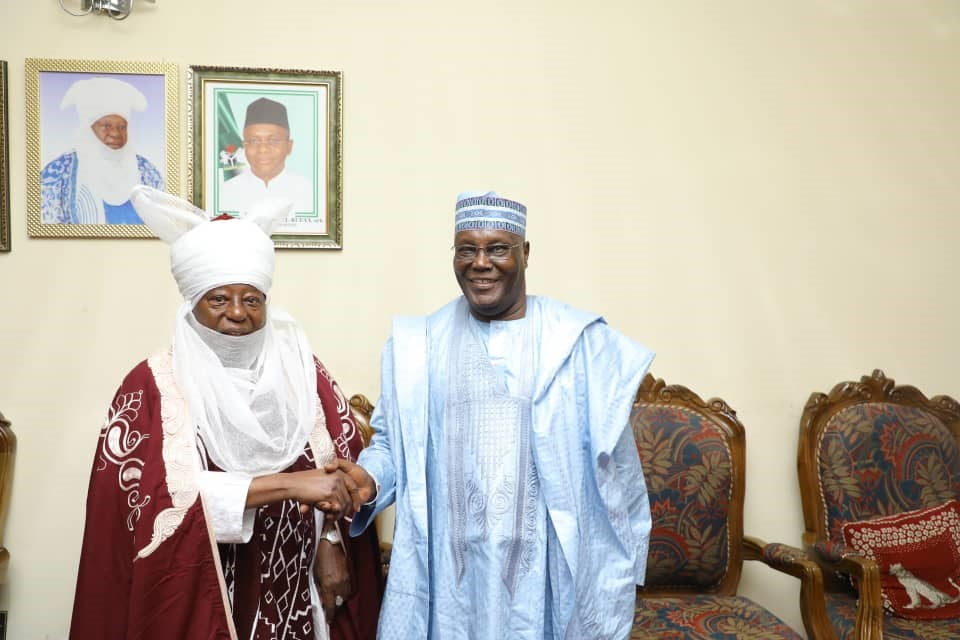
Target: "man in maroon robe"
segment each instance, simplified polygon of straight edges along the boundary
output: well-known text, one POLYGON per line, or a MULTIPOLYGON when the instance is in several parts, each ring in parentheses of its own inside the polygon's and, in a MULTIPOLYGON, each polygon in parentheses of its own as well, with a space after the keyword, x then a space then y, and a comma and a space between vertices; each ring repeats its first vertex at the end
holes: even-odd
POLYGON ((338 385, 311 352, 302 330, 288 314, 265 303, 273 272, 273 246, 268 233, 290 208, 266 202, 242 220, 213 221, 184 202, 143 186, 131 196, 141 218, 171 246, 171 268, 185 301, 176 317, 173 346, 143 361, 128 374, 115 395, 102 429, 88 491, 87 514, 70 637, 75 640, 152 638, 299 640, 374 638, 383 586, 375 532, 360 538, 340 537, 340 517, 353 512, 356 487, 340 472, 327 473, 322 467, 337 458, 355 461, 363 442, 338 385))

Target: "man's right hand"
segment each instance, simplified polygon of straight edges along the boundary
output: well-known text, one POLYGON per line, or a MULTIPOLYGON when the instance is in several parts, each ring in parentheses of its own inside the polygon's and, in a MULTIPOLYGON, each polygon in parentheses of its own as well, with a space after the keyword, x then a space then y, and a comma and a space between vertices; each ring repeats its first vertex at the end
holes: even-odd
POLYGON ((338 458, 337 460, 326 465, 324 470, 331 473, 338 470, 346 474, 353 483, 354 488, 348 488, 353 499, 353 509, 355 513, 365 504, 374 498, 377 492, 376 485, 373 479, 363 468, 349 460, 338 458))
POLYGON ((299 486, 297 490, 298 498, 302 505, 312 505, 324 511, 328 519, 337 520, 344 516, 351 516, 355 511, 353 494, 356 490, 356 485, 349 475, 337 470, 313 469, 296 473, 299 486))

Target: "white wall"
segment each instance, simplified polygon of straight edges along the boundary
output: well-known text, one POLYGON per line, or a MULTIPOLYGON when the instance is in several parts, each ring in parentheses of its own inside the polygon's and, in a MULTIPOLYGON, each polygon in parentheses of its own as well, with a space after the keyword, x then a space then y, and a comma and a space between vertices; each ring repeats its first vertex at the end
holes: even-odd
MULTIPOLYGON (((960 218, 960 4, 955 0, 830 0, 636 1, 502 0, 468 4, 446 0, 286 2, 159 0, 156 6, 140 1, 127 22, 66 16, 54 0, 0 3, 0 59, 8 60, 13 252, 0 257, 0 407, 20 440, 6 543, 12 555, 8 584, 0 588, 0 608, 10 610, 9 639, 61 639, 68 630, 88 476, 99 425, 115 386, 132 365, 167 342, 177 297, 159 241, 32 239, 26 233, 24 59, 30 57, 147 60, 189 64, 342 70, 344 75, 344 248, 341 252, 282 251, 273 298, 305 324, 314 346, 348 392, 378 393, 378 353, 393 314, 427 312, 458 293, 448 264, 453 200, 458 191, 489 187, 529 205, 530 289, 600 312, 619 329, 658 351, 655 374, 731 403, 746 425, 748 441, 747 533, 797 545, 802 527, 795 468, 798 417, 809 393, 882 367, 888 375, 932 393, 960 394, 954 367, 960 339, 954 325, 960 306, 952 292, 960 218)), ((798 589, 792 579, 750 564, 741 589, 799 628, 798 589)))

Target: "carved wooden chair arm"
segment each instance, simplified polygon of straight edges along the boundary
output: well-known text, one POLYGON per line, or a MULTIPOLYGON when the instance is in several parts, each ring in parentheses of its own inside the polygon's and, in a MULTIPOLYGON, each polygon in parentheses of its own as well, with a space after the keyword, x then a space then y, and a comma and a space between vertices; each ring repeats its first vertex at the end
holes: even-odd
POLYGON ((758 538, 750 536, 744 536, 744 557, 748 560, 758 560, 774 569, 801 579, 809 577, 812 587, 818 584, 822 587, 822 572, 816 562, 809 557, 802 549, 781 543, 768 543, 758 538))
POLYGON ((849 576, 855 579, 859 594, 854 636, 859 640, 883 640, 883 620, 884 614, 881 602, 881 589, 879 568, 875 561, 840 543, 825 541, 818 541, 806 545, 810 550, 810 554, 826 574, 849 576))
POLYGON ((860 640, 883 640, 883 619, 884 615, 881 598, 880 574, 878 566, 874 560, 858 554, 848 554, 835 563, 831 568, 839 572, 856 578, 859 592, 855 631, 855 636, 860 640))
POLYGON ((768 543, 753 536, 743 536, 744 559, 749 560, 757 560, 776 570, 790 575, 799 579, 801 583, 800 598, 800 608, 805 628, 810 640, 836 640, 836 636, 828 617, 826 607, 823 573, 819 565, 803 549, 780 543, 768 543))
POLYGON ((841 543, 830 540, 817 540, 812 545, 808 545, 815 555, 816 559, 829 563, 837 563, 845 557, 852 555, 861 555, 858 551, 841 543))
POLYGON ((876 602, 880 603, 880 575, 879 568, 875 561, 862 555, 857 551, 838 543, 820 541, 810 546, 813 557, 825 571, 851 576, 856 580, 861 602, 866 599, 876 598, 876 602))

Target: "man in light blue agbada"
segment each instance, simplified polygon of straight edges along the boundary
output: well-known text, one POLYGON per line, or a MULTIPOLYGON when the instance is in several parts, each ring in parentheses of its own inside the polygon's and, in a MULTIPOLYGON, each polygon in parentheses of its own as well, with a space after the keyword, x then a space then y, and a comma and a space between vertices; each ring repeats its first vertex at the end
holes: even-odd
POLYGON ((463 294, 426 318, 397 318, 382 356, 381 396, 371 420, 376 434, 355 465, 339 462, 359 486, 359 499, 367 503, 354 518, 351 533, 361 533, 384 507, 396 503, 396 522, 390 572, 378 630, 380 639, 627 639, 632 623, 636 584, 643 583, 651 522, 647 493, 629 421, 633 397, 655 354, 610 328, 601 317, 546 298, 526 295, 525 274, 531 244, 525 240, 526 207, 491 193, 461 195, 456 206, 453 268, 463 294))

